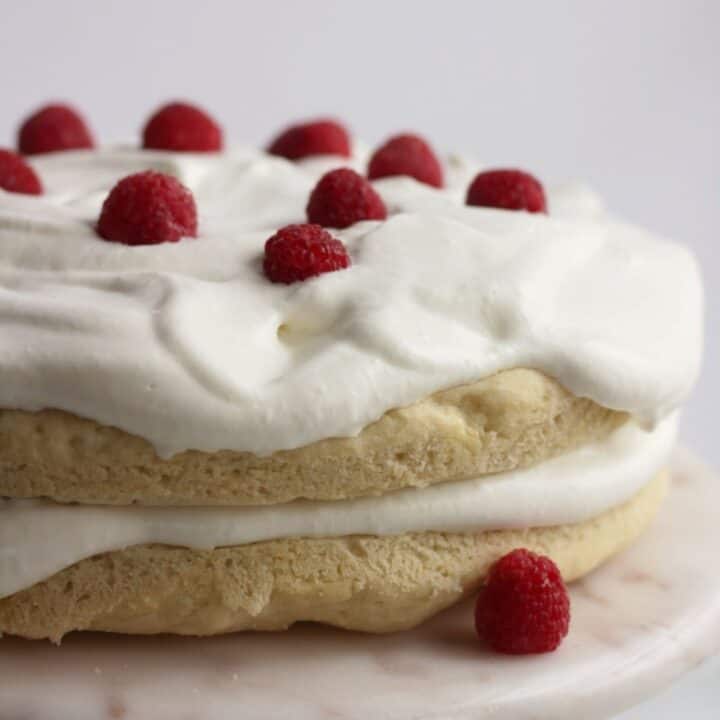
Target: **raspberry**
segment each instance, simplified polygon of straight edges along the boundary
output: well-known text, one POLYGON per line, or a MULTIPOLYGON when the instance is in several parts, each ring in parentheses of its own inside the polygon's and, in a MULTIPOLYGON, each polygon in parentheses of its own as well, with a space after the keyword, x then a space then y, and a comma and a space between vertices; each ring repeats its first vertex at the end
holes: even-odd
POLYGON ((0 188, 8 192, 35 195, 40 195, 43 191, 41 182, 34 170, 22 157, 9 150, 0 149, 0 188))
POLYGON ((266 241, 263 267, 266 275, 272 282, 289 284, 322 274, 344 269, 352 264, 344 244, 318 225, 310 224, 287 225, 266 241))
POLYGON ((373 179, 402 175, 413 177, 420 182, 439 188, 443 187, 443 171, 441 165, 429 144, 421 137, 411 134, 402 134, 391 138, 373 153, 368 166, 368 178, 373 179))
POLYGON ((291 160, 295 160, 314 155, 337 155, 345 157, 349 157, 351 153, 351 145, 348 132, 341 124, 332 120, 318 120, 289 127, 273 140, 267 150, 269 154, 281 156, 291 160))
POLYGON ((62 104, 51 104, 42 108, 26 119, 20 128, 18 142, 20 152, 26 155, 36 154, 75 149, 89 149, 94 147, 94 140, 84 120, 78 112, 70 106, 62 104))
POLYGON ((118 182, 108 196, 103 205, 97 227, 98 234, 107 240, 128 245, 146 245, 177 241, 183 237, 197 237, 197 215, 195 202, 192 193, 173 177, 154 171, 146 171, 126 177, 118 182))
POLYGON ((485 586, 478 598, 475 611, 475 622, 478 636, 483 639, 497 652, 509 654, 528 654, 549 652, 556 649, 568 632, 570 616, 570 602, 566 587, 558 569, 551 559, 537 555, 525 549, 517 549, 502 557, 491 569, 485 586))
POLYGON ((531 213, 547 212, 545 195, 542 184, 533 176, 520 170, 506 169, 501 169, 482 172, 477 175, 468 189, 466 201, 467 205, 491 207, 512 210, 524 210, 531 213))
POLYGON ((387 216, 387 211, 381 198, 366 179, 349 168, 340 168, 326 173, 319 181, 310 196, 306 209, 309 222, 333 228, 345 228, 356 222, 364 220, 384 220, 387 216))
POLYGON ((191 104, 180 102, 173 102, 160 108, 150 118, 143 129, 143 148, 148 149, 182 152, 219 152, 223 146, 223 134, 219 125, 205 111, 191 104))

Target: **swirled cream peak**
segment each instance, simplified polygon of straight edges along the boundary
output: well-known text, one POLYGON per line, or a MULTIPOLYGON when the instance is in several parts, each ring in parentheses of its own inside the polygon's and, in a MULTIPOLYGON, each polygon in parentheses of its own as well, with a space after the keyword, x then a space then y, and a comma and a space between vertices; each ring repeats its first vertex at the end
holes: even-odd
POLYGON ((374 182, 391 214, 386 222, 364 222, 338 233, 352 255, 352 268, 289 286, 271 284, 261 273, 263 242, 280 225, 303 220, 306 199, 319 175, 343 161, 328 157, 297 164, 242 148, 216 156, 177 155, 118 148, 94 152, 62 153, 32 160, 49 192, 40 198, 0 194, 0 407, 34 410, 56 407, 147 438, 164 457, 186 449, 268 452, 300 446, 326 437, 354 435, 389 409, 413 403, 440 389, 480 379, 504 368, 523 366, 541 369, 578 394, 653 423, 681 403, 691 388, 699 367, 702 328, 701 291, 696 265, 685 248, 608 218, 593 193, 576 185, 549 192, 550 216, 463 206, 463 193, 474 166, 457 158, 447 162, 448 190, 435 190, 403 177, 374 182), (194 191, 200 213, 200 237, 158 246, 128 247, 100 240, 92 228, 106 193, 120 176, 151 167, 177 176, 194 191))

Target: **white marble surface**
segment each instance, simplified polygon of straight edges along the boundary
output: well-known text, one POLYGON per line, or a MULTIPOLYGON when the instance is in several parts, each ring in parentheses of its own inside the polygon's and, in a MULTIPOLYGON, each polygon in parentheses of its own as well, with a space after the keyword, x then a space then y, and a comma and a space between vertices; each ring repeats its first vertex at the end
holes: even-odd
POLYGON ((305 625, 279 635, 246 634, 202 640, 175 638, 129 638, 96 634, 70 636, 61 647, 6 638, 0 641, 0 720, 226 720, 314 720, 335 718, 347 720, 466 720, 472 719, 549 720, 606 718, 666 686, 671 680, 720 649, 720 573, 715 572, 720 541, 720 480, 685 452, 677 454, 671 498, 650 532, 633 548, 572 588, 573 618, 570 637, 556 654, 531 658, 505 658, 485 652, 473 638, 471 603, 453 609, 418 630, 393 636, 373 637, 305 625))
POLYGON ((644 702, 629 709, 613 718, 613 720, 717 720, 720 712, 720 655, 716 655, 691 672, 685 674, 668 688, 644 702))

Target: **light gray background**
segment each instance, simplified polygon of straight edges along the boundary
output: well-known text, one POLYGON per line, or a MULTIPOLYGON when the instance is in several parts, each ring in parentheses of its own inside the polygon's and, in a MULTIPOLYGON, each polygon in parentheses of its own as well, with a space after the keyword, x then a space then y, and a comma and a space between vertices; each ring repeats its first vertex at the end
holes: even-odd
MULTIPOLYGON (((0 0, 1 144, 12 143, 18 119, 50 98, 70 98, 85 111, 104 142, 133 137, 149 111, 166 98, 186 97, 205 105, 220 118, 233 140, 263 143, 287 121, 328 112, 344 118, 360 136, 373 143, 397 129, 417 129, 442 148, 468 151, 487 162, 525 167, 548 181, 582 178, 602 192, 613 211, 692 247, 702 263, 707 291, 707 346, 702 379, 685 415, 684 440, 720 467, 717 404, 720 385, 719 285, 720 173, 720 2, 631 0, 594 2, 402 1, 203 1, 0 0)), ((720 708, 720 661, 701 669, 643 710, 630 711, 626 718, 717 718, 720 708)))

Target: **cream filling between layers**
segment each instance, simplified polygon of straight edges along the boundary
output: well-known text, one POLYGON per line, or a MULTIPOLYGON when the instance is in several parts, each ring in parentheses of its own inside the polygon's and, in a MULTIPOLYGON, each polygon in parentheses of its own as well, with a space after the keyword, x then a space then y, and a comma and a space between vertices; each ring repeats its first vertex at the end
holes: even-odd
POLYGON ((281 538, 362 535, 390 535, 416 531, 467 532, 580 523, 628 500, 667 463, 678 431, 675 413, 648 433, 632 420, 601 442, 594 443, 534 467, 419 489, 407 489, 376 497, 331 502, 303 501, 260 507, 208 508, 163 508, 69 505, 33 500, 0 500, 0 598, 28 587, 81 560, 105 552, 152 543, 200 549, 234 546, 281 538))

